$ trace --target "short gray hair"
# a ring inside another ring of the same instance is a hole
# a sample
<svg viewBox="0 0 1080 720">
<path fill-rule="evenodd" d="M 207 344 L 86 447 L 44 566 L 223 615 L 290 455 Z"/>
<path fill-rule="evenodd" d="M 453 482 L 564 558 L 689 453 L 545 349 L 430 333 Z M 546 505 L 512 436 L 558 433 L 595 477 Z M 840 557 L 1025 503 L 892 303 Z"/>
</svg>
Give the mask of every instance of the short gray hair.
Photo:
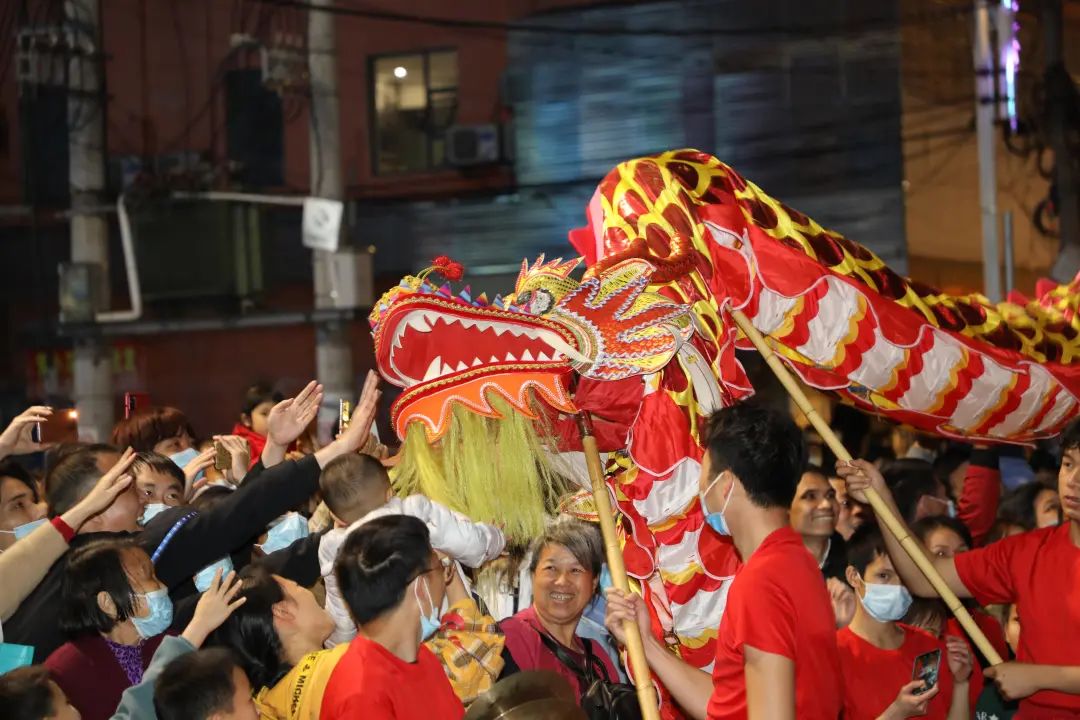
<svg viewBox="0 0 1080 720">
<path fill-rule="evenodd" d="M 541 553 L 547 545 L 556 544 L 565 547 L 583 567 L 590 570 L 595 577 L 599 577 L 604 560 L 604 551 L 601 536 L 596 526 L 573 518 L 561 518 L 547 528 L 543 534 L 531 544 L 530 574 L 535 574 Z"/>
</svg>

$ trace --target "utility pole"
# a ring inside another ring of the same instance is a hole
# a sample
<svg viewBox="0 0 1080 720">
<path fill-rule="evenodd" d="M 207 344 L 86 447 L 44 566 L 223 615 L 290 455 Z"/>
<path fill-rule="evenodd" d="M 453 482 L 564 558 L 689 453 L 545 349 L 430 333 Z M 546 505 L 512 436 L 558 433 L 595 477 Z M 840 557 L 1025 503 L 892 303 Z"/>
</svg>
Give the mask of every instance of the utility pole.
<svg viewBox="0 0 1080 720">
<path fill-rule="evenodd" d="M 344 201 L 341 155 L 335 25 L 333 13 L 313 8 L 308 13 L 308 62 L 310 78 L 310 155 L 312 196 Z M 338 399 L 355 402 L 350 326 L 344 318 L 316 323 L 316 376 L 324 386 L 324 402 L 319 414 L 320 438 L 327 439 L 338 413 Z M 358 306 L 358 257 L 350 246 L 335 251 L 313 250 L 315 309 L 344 309 Z M 312 6 L 331 8 L 333 0 L 313 0 Z"/>
<path fill-rule="evenodd" d="M 1046 116 L 1050 145 L 1054 153 L 1054 173 L 1057 190 L 1060 239 L 1059 255 L 1051 271 L 1051 278 L 1062 283 L 1071 282 L 1080 268 L 1080 206 L 1078 202 L 1079 189 L 1076 160 L 1068 144 L 1069 107 L 1076 93 L 1072 80 L 1065 68 L 1063 54 L 1063 9 L 1061 0 L 1042 0 L 1040 17 L 1043 30 L 1044 62 L 1044 78 L 1046 93 Z"/>
<path fill-rule="evenodd" d="M 992 303 L 1002 301 L 998 235 L 997 197 L 995 153 L 996 133 L 995 123 L 996 105 L 996 78 L 991 29 L 994 25 L 990 12 L 999 10 L 997 3 L 990 0 L 975 0 L 973 52 L 975 78 L 975 108 L 979 173 L 980 208 L 983 243 L 983 293 Z"/>
<path fill-rule="evenodd" d="M 96 271 L 92 277 L 95 285 L 96 311 L 107 310 L 109 305 L 108 228 L 103 213 L 105 182 L 105 104 L 103 54 L 101 44 L 100 13 L 99 0 L 68 0 L 64 3 L 66 23 L 73 33 L 74 45 L 68 58 L 69 91 L 67 100 L 69 167 L 71 206 L 70 234 L 72 263 L 85 263 Z M 79 416 L 79 439 L 89 441 L 107 441 L 114 421 L 111 352 L 100 335 L 93 332 L 89 338 L 77 340 L 75 344 L 73 369 L 74 399 Z"/>
</svg>

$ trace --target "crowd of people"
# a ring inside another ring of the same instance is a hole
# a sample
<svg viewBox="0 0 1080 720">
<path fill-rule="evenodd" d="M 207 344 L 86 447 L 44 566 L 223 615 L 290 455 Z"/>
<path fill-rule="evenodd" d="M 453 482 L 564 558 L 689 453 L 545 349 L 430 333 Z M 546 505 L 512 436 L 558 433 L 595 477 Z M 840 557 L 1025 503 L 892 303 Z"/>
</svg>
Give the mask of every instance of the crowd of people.
<svg viewBox="0 0 1080 720">
<path fill-rule="evenodd" d="M 41 445 L 33 431 L 53 410 L 36 405 L 14 419 L 0 440 L 0 719 L 310 720 L 316 718 L 455 719 L 503 679 L 527 671 L 548 670 L 566 679 L 581 718 L 630 718 L 633 702 L 616 707 L 597 687 L 626 688 L 626 628 L 637 623 L 654 680 L 688 718 L 975 718 L 979 720 L 1080 718 L 1080 425 L 1059 437 L 1057 453 L 963 446 L 910 437 L 889 460 L 840 462 L 834 467 L 807 465 L 803 435 L 790 418 L 748 402 L 720 410 L 708 420 L 697 497 L 705 528 L 740 568 L 728 586 L 710 674 L 672 653 L 640 595 L 611 587 L 598 527 L 577 517 L 558 514 L 528 548 L 509 548 L 500 527 L 474 521 L 421 495 L 398 497 L 388 471 L 395 461 L 372 428 L 381 391 L 370 373 L 350 423 L 324 446 L 311 431 L 324 394 L 315 381 L 288 399 L 259 384 L 248 391 L 231 432 L 200 439 L 182 411 L 167 407 L 143 408 L 116 424 L 109 444 Z M 1005 663 L 990 665 L 893 533 L 880 527 L 865 494 L 872 488 L 923 548 Z"/>
</svg>

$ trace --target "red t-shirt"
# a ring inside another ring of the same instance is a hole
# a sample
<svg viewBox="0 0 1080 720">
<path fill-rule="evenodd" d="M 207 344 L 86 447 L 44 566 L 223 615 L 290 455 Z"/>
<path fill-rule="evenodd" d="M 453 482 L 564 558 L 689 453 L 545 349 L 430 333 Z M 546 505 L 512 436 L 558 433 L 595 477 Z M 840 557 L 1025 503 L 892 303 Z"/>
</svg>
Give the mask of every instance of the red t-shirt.
<svg viewBox="0 0 1080 720">
<path fill-rule="evenodd" d="M 788 526 L 770 534 L 737 573 L 730 587 L 718 635 L 716 660 L 713 670 L 714 689 L 708 704 L 708 720 L 747 717 L 744 646 L 749 645 L 758 650 L 787 657 L 795 663 L 796 716 L 802 720 L 835 720 L 841 712 L 842 679 L 835 639 L 835 620 L 830 599 L 817 564 L 806 549 L 800 536 Z"/>
<path fill-rule="evenodd" d="M 464 715 L 463 705 L 455 693 L 440 662 L 430 650 L 421 644 L 415 664 L 405 662 L 377 643 L 362 636 L 356 636 L 336 666 L 327 683 L 319 716 L 324 720 L 363 718 L 367 720 L 460 720 Z"/>
<path fill-rule="evenodd" d="M 898 624 L 905 632 L 904 642 L 899 649 L 891 650 L 878 648 L 856 634 L 848 627 L 838 630 L 836 637 L 845 684 L 844 703 L 844 720 L 873 720 L 881 715 L 895 700 L 902 687 L 912 681 L 915 660 L 919 655 L 936 650 L 942 651 L 938 683 L 940 690 L 930 703 L 926 714 L 920 717 L 942 720 L 947 718 L 953 692 L 953 678 L 948 668 L 947 651 L 944 643 L 930 634 L 908 625 Z"/>
<path fill-rule="evenodd" d="M 957 555 L 955 565 L 960 581 L 981 605 L 1015 603 L 1018 610 L 1021 629 L 1017 660 L 1021 662 L 1058 666 L 1080 666 L 1080 550 L 1070 540 L 1070 523 L 1038 530 L 1006 538 L 989 546 Z M 1021 701 L 1017 719 L 1040 720 L 1044 718 L 1080 718 L 1080 696 L 1043 690 Z"/>
</svg>

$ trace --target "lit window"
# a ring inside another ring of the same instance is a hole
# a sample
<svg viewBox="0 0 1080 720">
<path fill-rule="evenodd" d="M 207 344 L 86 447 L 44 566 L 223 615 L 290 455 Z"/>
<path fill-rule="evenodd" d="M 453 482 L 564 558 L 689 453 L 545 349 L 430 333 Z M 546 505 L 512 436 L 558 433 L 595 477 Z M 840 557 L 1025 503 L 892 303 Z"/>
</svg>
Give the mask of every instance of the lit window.
<svg viewBox="0 0 1080 720">
<path fill-rule="evenodd" d="M 445 131 L 456 118 L 458 73 L 456 51 L 430 51 L 406 55 L 379 56 L 373 59 L 373 101 L 375 116 L 373 139 L 373 167 L 376 174 L 390 174 L 439 168 L 445 164 Z"/>
</svg>

